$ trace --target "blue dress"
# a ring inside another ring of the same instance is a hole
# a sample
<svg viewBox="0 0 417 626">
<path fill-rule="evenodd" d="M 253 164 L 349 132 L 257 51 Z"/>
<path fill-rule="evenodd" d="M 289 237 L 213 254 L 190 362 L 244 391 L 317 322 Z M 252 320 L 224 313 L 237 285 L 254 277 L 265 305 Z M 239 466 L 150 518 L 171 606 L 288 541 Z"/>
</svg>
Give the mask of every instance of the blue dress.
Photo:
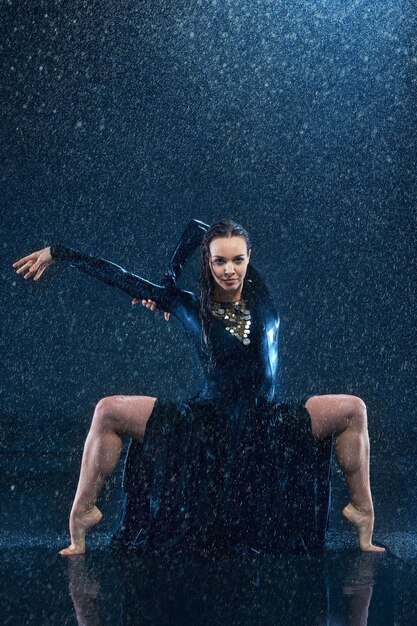
<svg viewBox="0 0 417 626">
<path fill-rule="evenodd" d="M 141 553 L 180 552 L 190 550 L 220 553 L 232 551 L 279 552 L 311 552 L 323 549 L 330 511 L 330 467 L 332 437 L 316 443 L 312 437 L 310 416 L 304 405 L 308 397 L 290 402 L 278 402 L 276 393 L 279 317 L 265 283 L 250 262 L 241 294 L 251 315 L 250 342 L 244 343 L 228 331 L 223 320 L 214 316 L 210 319 L 208 331 L 214 366 L 210 362 L 209 353 L 202 347 L 198 297 L 194 293 L 179 289 L 175 284 L 184 264 L 199 245 L 208 226 L 194 219 L 187 226 L 173 255 L 162 285 L 152 283 L 108 261 L 90 256 L 61 245 L 51 246 L 52 258 L 70 261 L 71 265 L 111 285 L 119 287 L 133 297 L 155 300 L 159 307 L 178 318 L 195 347 L 205 376 L 205 387 L 195 396 L 181 402 L 158 398 L 148 422 L 143 442 L 132 440 L 126 460 L 123 484 L 125 499 L 119 527 L 114 537 L 114 545 L 136 549 Z"/>
</svg>

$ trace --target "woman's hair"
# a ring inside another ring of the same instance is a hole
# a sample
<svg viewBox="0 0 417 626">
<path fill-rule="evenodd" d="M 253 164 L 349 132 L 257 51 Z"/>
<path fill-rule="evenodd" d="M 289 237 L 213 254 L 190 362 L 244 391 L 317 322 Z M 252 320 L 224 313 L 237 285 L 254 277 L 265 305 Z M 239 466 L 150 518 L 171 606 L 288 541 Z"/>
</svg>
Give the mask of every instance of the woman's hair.
<svg viewBox="0 0 417 626">
<path fill-rule="evenodd" d="M 210 341 L 208 334 L 208 327 L 211 316 L 211 298 L 215 284 L 210 267 L 210 251 L 209 247 L 213 239 L 221 237 L 228 238 L 236 236 L 244 237 L 249 252 L 252 246 L 247 232 L 240 224 L 228 219 L 223 219 L 213 224 L 206 232 L 203 238 L 201 246 L 200 271 L 199 285 L 200 289 L 200 315 L 202 322 L 202 334 L 201 338 L 203 350 L 208 352 L 211 356 Z M 211 365 L 214 365 L 212 358 L 210 358 Z"/>
</svg>

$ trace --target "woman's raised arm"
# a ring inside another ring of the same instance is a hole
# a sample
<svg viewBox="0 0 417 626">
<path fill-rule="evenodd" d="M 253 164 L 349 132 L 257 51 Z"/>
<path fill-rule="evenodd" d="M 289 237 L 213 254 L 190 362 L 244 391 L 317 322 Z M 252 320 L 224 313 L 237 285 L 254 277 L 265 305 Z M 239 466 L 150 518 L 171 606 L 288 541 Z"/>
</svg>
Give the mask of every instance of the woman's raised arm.
<svg viewBox="0 0 417 626">
<path fill-rule="evenodd" d="M 194 252 L 201 244 L 203 237 L 210 226 L 199 220 L 193 219 L 187 223 L 175 248 L 171 256 L 167 269 L 164 273 L 162 280 L 162 285 L 166 286 L 175 285 L 182 272 L 184 266 Z M 155 312 L 158 308 L 156 303 L 150 299 L 143 299 L 142 304 L 147 308 Z M 164 315 L 166 321 L 169 321 L 169 313 L 165 312 Z M 140 301 L 136 297 L 131 304 L 136 304 Z"/>
<path fill-rule="evenodd" d="M 184 266 L 195 251 L 201 244 L 205 233 L 211 226 L 199 220 L 193 219 L 187 223 L 175 248 L 171 256 L 169 264 L 164 274 L 161 282 L 163 286 L 175 285 L 182 272 Z M 271 299 L 268 289 L 260 273 L 256 270 L 251 262 L 249 265 L 246 279 L 253 287 L 259 297 Z M 151 298 L 147 299 L 142 299 L 142 304 L 153 312 L 162 307 Z M 135 298 L 131 304 L 135 304 L 139 302 L 139 298 Z M 169 320 L 169 315 L 165 314 L 165 319 Z"/>
<path fill-rule="evenodd" d="M 193 219 L 187 223 L 184 229 L 171 257 L 168 267 L 164 274 L 162 284 L 166 285 L 171 284 L 175 284 L 181 274 L 185 264 L 200 245 L 205 233 L 210 226 L 199 220 Z"/>
</svg>

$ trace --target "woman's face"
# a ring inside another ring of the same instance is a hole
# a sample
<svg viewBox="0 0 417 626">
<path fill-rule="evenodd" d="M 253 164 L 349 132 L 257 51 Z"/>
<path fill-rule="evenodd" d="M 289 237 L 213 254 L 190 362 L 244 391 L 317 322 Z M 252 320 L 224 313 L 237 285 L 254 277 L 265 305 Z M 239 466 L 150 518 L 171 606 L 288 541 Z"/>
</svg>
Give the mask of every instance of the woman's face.
<svg viewBox="0 0 417 626">
<path fill-rule="evenodd" d="M 251 251 L 247 249 L 247 244 L 245 238 L 238 236 L 230 237 L 218 237 L 213 239 L 209 245 L 210 257 L 209 262 L 212 275 L 216 285 L 215 296 L 229 300 L 238 300 L 240 297 L 249 261 Z"/>
</svg>

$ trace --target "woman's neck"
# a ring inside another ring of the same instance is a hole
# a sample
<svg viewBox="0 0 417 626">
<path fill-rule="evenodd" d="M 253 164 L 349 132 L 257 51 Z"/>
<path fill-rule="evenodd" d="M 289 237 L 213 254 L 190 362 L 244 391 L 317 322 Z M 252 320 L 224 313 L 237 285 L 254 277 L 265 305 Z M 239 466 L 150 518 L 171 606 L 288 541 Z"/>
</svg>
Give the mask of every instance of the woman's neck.
<svg viewBox="0 0 417 626">
<path fill-rule="evenodd" d="M 236 302 L 240 300 L 242 296 L 242 287 L 238 291 L 230 293 L 220 289 L 214 291 L 212 295 L 212 299 L 214 302 L 229 303 Z"/>
</svg>

